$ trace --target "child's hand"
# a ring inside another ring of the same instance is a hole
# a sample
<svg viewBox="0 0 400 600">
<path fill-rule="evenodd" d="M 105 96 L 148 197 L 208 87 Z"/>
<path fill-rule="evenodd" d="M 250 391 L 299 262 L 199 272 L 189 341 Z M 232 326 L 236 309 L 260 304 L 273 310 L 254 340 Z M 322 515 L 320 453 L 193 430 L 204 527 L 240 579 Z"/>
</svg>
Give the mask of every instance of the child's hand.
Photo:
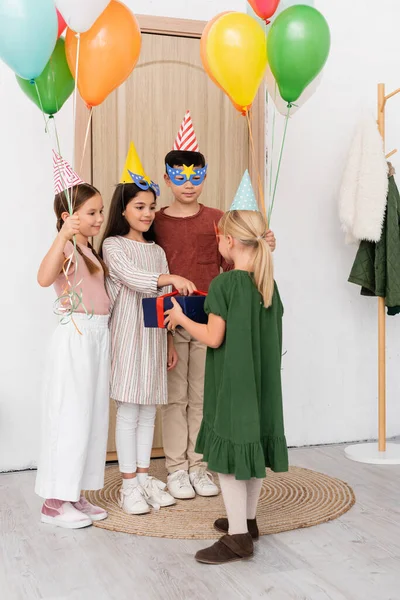
<svg viewBox="0 0 400 600">
<path fill-rule="evenodd" d="M 180 295 L 189 295 L 194 293 L 197 289 L 194 283 L 180 276 L 173 275 L 171 278 L 172 284 L 176 289 Z"/>
<path fill-rule="evenodd" d="M 173 370 L 176 366 L 178 362 L 178 355 L 174 345 L 173 340 L 171 335 L 169 335 L 168 338 L 168 346 L 167 367 L 167 371 Z"/>
<path fill-rule="evenodd" d="M 78 215 L 75 212 L 73 215 L 68 217 L 65 221 L 60 231 L 60 235 L 67 241 L 72 239 L 74 235 L 79 233 L 80 224 L 80 220 Z"/>
<path fill-rule="evenodd" d="M 165 317 L 164 325 L 168 328 L 169 331 L 174 331 L 176 327 L 180 324 L 180 322 L 183 312 L 178 302 L 173 298 L 171 298 L 173 304 L 173 308 L 169 310 L 164 313 Z"/>
<path fill-rule="evenodd" d="M 276 249 L 276 239 L 274 233 L 270 230 L 268 230 L 266 234 L 266 240 L 269 245 L 272 252 Z"/>
</svg>

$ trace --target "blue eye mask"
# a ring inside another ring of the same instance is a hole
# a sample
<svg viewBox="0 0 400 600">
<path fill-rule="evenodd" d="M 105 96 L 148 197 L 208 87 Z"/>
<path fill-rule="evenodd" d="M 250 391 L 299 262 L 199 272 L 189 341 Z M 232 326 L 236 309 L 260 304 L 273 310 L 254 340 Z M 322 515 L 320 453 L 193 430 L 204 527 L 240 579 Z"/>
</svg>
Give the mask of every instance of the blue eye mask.
<svg viewBox="0 0 400 600">
<path fill-rule="evenodd" d="M 177 168 L 172 168 L 167 163 L 166 167 L 168 176 L 173 184 L 179 186 L 184 184 L 189 180 L 195 187 L 203 183 L 205 179 L 207 172 L 208 165 L 205 165 L 205 167 L 199 168 L 194 168 L 194 165 L 189 166 L 185 166 Z"/>
<path fill-rule="evenodd" d="M 151 188 L 153 189 L 157 197 L 160 195 L 160 190 L 159 185 L 155 183 L 148 178 L 147 177 L 143 177 L 143 175 L 139 175 L 135 174 L 128 169 L 128 171 L 132 179 L 133 183 L 134 183 L 141 189 L 145 191 Z"/>
</svg>

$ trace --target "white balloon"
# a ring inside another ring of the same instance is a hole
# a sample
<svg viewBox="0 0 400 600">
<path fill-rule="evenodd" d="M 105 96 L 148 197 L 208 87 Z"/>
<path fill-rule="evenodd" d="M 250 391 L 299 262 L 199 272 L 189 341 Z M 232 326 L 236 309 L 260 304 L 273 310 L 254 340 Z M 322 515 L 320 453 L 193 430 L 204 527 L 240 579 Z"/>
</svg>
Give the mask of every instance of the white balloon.
<svg viewBox="0 0 400 600">
<path fill-rule="evenodd" d="M 55 0 L 55 5 L 63 17 L 69 28 L 78 33 L 82 33 L 90 29 L 94 23 L 102 13 L 110 2 L 110 0 Z"/>
<path fill-rule="evenodd" d="M 266 74 L 266 85 L 268 93 L 275 105 L 279 113 L 286 116 L 288 111 L 287 101 L 283 100 L 280 94 L 279 88 L 269 65 L 268 64 Z M 301 108 L 310 97 L 314 94 L 320 83 L 322 78 L 322 71 L 306 88 L 298 99 L 294 102 L 289 114 L 291 116 Z"/>
</svg>

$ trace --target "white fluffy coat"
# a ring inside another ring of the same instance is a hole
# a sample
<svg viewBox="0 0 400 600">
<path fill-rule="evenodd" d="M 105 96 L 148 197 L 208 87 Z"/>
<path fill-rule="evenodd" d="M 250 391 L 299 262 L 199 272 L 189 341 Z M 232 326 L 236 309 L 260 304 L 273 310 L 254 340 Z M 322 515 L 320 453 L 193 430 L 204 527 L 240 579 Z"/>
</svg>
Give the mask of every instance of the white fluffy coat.
<svg viewBox="0 0 400 600">
<path fill-rule="evenodd" d="M 372 116 L 361 120 L 356 129 L 352 142 L 341 185 L 339 197 L 339 216 L 342 228 L 346 235 L 346 243 L 356 243 L 362 240 L 378 242 L 381 236 L 387 200 L 388 184 L 388 166 L 384 155 L 383 142 L 375 122 Z"/>
</svg>

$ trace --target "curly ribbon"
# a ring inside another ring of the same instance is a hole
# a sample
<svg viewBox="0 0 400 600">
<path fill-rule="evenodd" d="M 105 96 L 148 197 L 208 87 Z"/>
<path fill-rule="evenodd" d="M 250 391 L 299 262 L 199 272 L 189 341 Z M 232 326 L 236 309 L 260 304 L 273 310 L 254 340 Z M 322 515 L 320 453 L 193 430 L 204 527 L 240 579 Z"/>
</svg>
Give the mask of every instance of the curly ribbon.
<svg viewBox="0 0 400 600">
<path fill-rule="evenodd" d="M 72 322 L 80 336 L 82 334 L 73 318 L 73 314 L 78 311 L 78 307 L 82 307 L 83 311 L 89 319 L 92 318 L 93 314 L 88 312 L 83 302 L 82 288 L 78 294 L 77 289 L 82 282 L 82 278 L 79 282 L 76 282 L 76 276 L 77 270 L 74 271 L 74 281 L 72 285 L 69 279 L 68 273 L 72 263 L 74 255 L 77 253 L 76 246 L 70 256 L 65 259 L 62 269 L 66 280 L 66 283 L 61 295 L 54 301 L 54 313 L 60 317 L 60 324 L 66 324 Z"/>
</svg>

